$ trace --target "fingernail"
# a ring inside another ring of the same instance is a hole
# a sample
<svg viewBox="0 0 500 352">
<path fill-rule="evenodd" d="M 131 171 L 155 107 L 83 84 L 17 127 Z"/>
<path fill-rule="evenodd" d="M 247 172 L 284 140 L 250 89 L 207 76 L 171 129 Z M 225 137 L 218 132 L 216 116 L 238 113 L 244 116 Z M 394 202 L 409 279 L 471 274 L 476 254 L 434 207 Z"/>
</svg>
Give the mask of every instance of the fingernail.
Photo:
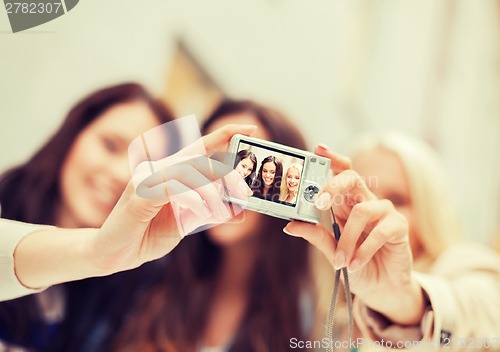
<svg viewBox="0 0 500 352">
<path fill-rule="evenodd" d="M 345 266 L 345 255 L 343 251 L 341 250 L 339 250 L 336 255 L 335 257 L 334 264 L 335 269 L 337 270 Z"/>
<path fill-rule="evenodd" d="M 323 143 L 319 143 L 318 146 L 323 149 L 327 150 L 331 150 L 330 149 L 327 145 Z"/>
<path fill-rule="evenodd" d="M 249 129 L 253 129 L 254 131 L 257 130 L 258 127 L 255 125 L 249 124 L 245 124 L 241 126 L 244 128 Z"/>
<path fill-rule="evenodd" d="M 287 228 L 286 226 L 284 229 L 283 227 L 283 232 L 287 234 L 288 235 L 297 237 L 296 236 L 296 235 L 290 232 Z"/>
<path fill-rule="evenodd" d="M 239 180 L 237 185 L 240 191 L 247 195 L 247 196 L 251 196 L 253 193 L 251 189 L 249 187 L 247 183 L 243 180 Z"/>
<path fill-rule="evenodd" d="M 224 219 L 228 219 L 230 218 L 230 214 L 228 210 L 227 209 L 223 203 L 220 207 L 220 212 L 222 216 Z"/>
<path fill-rule="evenodd" d="M 316 200 L 315 205 L 316 203 L 317 208 L 321 209 L 325 209 L 329 206 L 331 201 L 331 197 L 329 193 L 327 192 L 323 192 Z"/>
<path fill-rule="evenodd" d="M 360 260 L 356 259 L 355 259 L 349 264 L 348 269 L 349 272 L 354 272 L 360 269 L 361 264 Z"/>
</svg>

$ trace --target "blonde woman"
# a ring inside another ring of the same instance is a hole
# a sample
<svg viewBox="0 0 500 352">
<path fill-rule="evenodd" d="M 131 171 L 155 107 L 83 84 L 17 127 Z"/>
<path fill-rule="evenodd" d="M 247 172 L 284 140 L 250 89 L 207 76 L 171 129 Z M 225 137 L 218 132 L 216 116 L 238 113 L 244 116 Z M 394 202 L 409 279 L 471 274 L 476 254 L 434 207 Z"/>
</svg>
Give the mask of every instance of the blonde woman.
<svg viewBox="0 0 500 352">
<path fill-rule="evenodd" d="M 480 350 L 486 346 L 500 348 L 500 259 L 493 250 L 474 243 L 466 243 L 461 237 L 459 224 L 451 201 L 447 183 L 439 161 L 434 152 L 424 143 L 393 133 L 377 136 L 367 136 L 361 139 L 352 156 L 352 171 L 347 163 L 333 171 L 337 173 L 317 199 L 317 206 L 323 209 L 333 209 L 344 231 L 338 244 L 327 227 L 293 222 L 286 227 L 285 232 L 305 238 L 321 250 L 330 264 L 337 268 L 346 267 L 351 271 L 351 290 L 354 295 L 354 315 L 358 337 L 365 337 L 364 344 L 358 348 L 370 350 L 368 339 L 378 342 L 378 346 L 407 347 L 420 343 L 420 349 L 427 350 L 441 348 L 454 351 Z M 333 158 L 334 153 L 326 148 L 317 148 L 317 154 Z M 336 338 L 345 338 L 345 331 L 336 331 Z M 339 309 L 336 314 L 341 322 L 345 311 Z M 323 274 L 323 279 L 333 276 L 331 271 Z"/>
<path fill-rule="evenodd" d="M 290 165 L 287 170 L 285 174 L 284 180 L 281 184 L 280 201 L 288 203 L 295 204 L 297 199 L 297 194 L 303 167 L 299 164 L 295 163 Z"/>
</svg>

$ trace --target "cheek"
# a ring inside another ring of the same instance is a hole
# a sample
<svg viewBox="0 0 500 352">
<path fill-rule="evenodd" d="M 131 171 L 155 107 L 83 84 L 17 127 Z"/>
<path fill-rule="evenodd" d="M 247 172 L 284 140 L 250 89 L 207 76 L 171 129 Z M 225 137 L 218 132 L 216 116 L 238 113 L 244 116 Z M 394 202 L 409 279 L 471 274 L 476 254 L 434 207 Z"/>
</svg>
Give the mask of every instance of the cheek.
<svg viewBox="0 0 500 352">
<path fill-rule="evenodd" d="M 92 160 L 91 153 L 86 153 L 85 142 L 77 142 L 71 149 L 63 165 L 61 178 L 63 189 L 67 195 L 77 191 L 87 176 L 88 170 L 92 168 Z"/>
<path fill-rule="evenodd" d="M 72 214 L 73 220 L 80 226 L 101 226 L 105 218 L 108 214 L 96 206 L 93 200 L 95 190 L 92 181 L 99 175 L 103 163 L 105 163 L 104 157 L 97 145 L 89 144 L 84 140 L 77 142 L 71 149 L 62 167 L 60 180 L 61 202 L 64 212 Z"/>
</svg>

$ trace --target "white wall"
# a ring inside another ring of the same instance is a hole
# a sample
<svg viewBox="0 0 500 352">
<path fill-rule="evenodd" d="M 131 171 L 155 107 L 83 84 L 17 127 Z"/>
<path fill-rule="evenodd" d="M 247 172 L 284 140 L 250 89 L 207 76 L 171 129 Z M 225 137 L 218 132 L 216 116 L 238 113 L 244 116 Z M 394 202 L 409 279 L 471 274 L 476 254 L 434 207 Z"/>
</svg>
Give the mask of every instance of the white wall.
<svg viewBox="0 0 500 352">
<path fill-rule="evenodd" d="M 254 98 L 277 106 L 295 118 L 311 142 L 325 142 L 344 152 L 350 140 L 360 130 L 376 128 L 392 128 L 429 139 L 443 156 L 455 184 L 457 202 L 470 235 L 485 241 L 499 222 L 500 199 L 498 158 L 500 125 L 499 18 L 498 3 L 493 0 L 472 1 L 398 0 L 317 0 L 313 2 L 298 0 L 210 1 L 134 0 L 82 0 L 74 10 L 54 21 L 26 32 L 10 34 L 5 12 L 0 11 L 0 171 L 22 160 L 31 154 L 58 125 L 70 106 L 82 95 L 101 85 L 129 79 L 138 80 L 159 92 L 163 88 L 175 37 L 181 35 L 200 60 L 225 89 L 237 96 Z"/>
</svg>

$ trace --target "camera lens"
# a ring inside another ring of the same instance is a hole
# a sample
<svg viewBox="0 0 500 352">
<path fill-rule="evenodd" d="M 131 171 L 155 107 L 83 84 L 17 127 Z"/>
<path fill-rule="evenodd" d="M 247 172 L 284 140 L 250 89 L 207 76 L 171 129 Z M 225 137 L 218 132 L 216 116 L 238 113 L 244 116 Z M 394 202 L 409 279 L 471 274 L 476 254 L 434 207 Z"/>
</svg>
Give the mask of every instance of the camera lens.
<svg viewBox="0 0 500 352">
<path fill-rule="evenodd" d="M 320 191 L 319 188 L 313 185 L 309 185 L 309 186 L 305 188 L 304 193 L 304 197 L 307 201 L 312 202 L 313 202 L 316 196 L 319 192 Z"/>
</svg>

